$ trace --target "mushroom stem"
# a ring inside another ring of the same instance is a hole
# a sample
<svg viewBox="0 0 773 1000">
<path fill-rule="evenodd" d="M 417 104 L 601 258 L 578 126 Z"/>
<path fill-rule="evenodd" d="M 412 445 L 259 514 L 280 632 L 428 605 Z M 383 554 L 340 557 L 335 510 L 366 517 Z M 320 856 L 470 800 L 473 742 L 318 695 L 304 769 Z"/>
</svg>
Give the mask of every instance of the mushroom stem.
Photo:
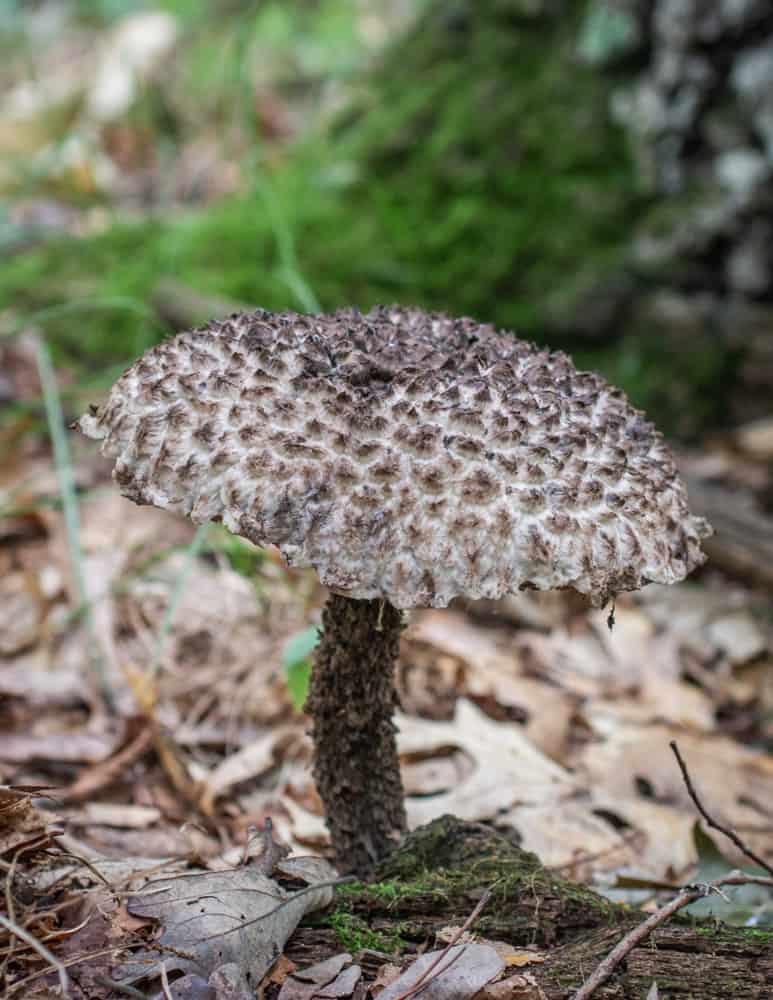
<svg viewBox="0 0 773 1000">
<path fill-rule="evenodd" d="M 338 865 L 342 870 L 364 873 L 393 849 L 407 827 L 392 714 L 397 704 L 394 675 L 402 623 L 401 614 L 388 601 L 356 600 L 331 593 L 323 613 L 323 631 L 317 647 L 306 708 L 313 720 L 314 776 L 323 804 Z"/>
</svg>

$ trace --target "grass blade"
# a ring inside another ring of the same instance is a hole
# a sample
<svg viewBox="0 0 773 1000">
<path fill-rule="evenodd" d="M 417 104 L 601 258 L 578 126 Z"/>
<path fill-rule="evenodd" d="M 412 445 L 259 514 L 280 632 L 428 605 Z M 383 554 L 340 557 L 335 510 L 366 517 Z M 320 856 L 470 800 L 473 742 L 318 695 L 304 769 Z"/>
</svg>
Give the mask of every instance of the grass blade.
<svg viewBox="0 0 773 1000">
<path fill-rule="evenodd" d="M 108 707 L 112 707 L 113 699 L 105 668 L 105 664 L 97 643 L 86 584 L 83 553 L 80 540 L 79 512 L 69 448 L 58 387 L 48 348 L 44 340 L 35 337 L 36 363 L 41 384 L 48 428 L 53 449 L 55 469 L 61 498 L 68 549 L 78 601 L 78 613 L 82 616 L 87 642 L 89 665 L 103 699 Z"/>
</svg>

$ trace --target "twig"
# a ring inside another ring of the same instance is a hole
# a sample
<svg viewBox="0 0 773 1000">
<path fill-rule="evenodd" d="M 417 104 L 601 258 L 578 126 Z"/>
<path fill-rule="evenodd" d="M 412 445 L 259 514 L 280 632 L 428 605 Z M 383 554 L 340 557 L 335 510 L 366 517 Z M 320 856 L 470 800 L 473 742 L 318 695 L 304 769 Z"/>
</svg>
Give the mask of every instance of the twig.
<svg viewBox="0 0 773 1000">
<path fill-rule="evenodd" d="M 717 830 L 733 842 L 742 853 L 770 875 L 773 876 L 773 867 L 750 849 L 735 831 L 717 822 L 708 812 L 703 805 L 694 787 L 686 764 L 675 740 L 671 740 L 669 745 L 675 756 L 688 792 L 697 809 L 709 827 Z"/>
<path fill-rule="evenodd" d="M 456 944 L 464 933 L 473 924 L 484 908 L 491 896 L 491 890 L 487 889 L 473 910 L 469 915 L 462 926 L 456 931 L 445 947 L 410 988 L 393 1000 L 407 1000 L 420 992 L 432 981 L 447 970 L 462 954 L 463 949 L 455 956 L 441 969 L 432 978 L 428 978 L 438 966 L 443 959 Z"/>
<path fill-rule="evenodd" d="M 160 975 L 163 994 L 166 1000 L 173 1000 L 165 964 L 165 960 L 160 963 Z"/>
<path fill-rule="evenodd" d="M 756 884 L 773 887 L 773 878 L 745 874 L 738 869 L 712 882 L 687 886 L 675 897 L 627 934 L 621 940 L 599 965 L 591 976 L 573 996 L 570 1000 L 588 1000 L 593 994 L 613 973 L 619 965 L 633 949 L 648 937 L 650 933 L 679 911 L 691 903 L 714 892 L 720 892 L 723 886 L 732 885 Z"/>
<path fill-rule="evenodd" d="M 111 947 L 100 949 L 94 952 L 76 955 L 62 962 L 57 963 L 57 968 L 65 969 L 103 956 L 113 955 L 126 949 L 121 945 L 116 945 Z M 8 985 L 3 1000 L 8 996 L 28 986 L 32 983 L 50 974 L 50 969 L 43 969 L 31 974 L 20 980 Z M 4 920 L 0 915 L 0 921 Z"/>
<path fill-rule="evenodd" d="M 65 968 L 48 949 L 43 946 L 33 935 L 4 917 L 0 914 L 0 923 L 12 934 L 26 943 L 56 970 L 59 978 L 62 996 L 70 1000 L 69 979 Z"/>
<path fill-rule="evenodd" d="M 93 979 L 96 984 L 103 986 L 112 991 L 117 992 L 137 1000 L 147 1000 L 147 995 L 138 989 L 105 976 L 101 975 L 93 975 Z"/>
<path fill-rule="evenodd" d="M 89 870 L 110 892 L 114 894 L 114 899 L 118 899 L 114 892 L 114 887 L 109 881 L 96 867 L 89 859 L 73 853 L 65 851 L 57 851 L 55 855 L 58 858 L 68 858 L 81 864 Z"/>
<path fill-rule="evenodd" d="M 19 858 L 24 851 L 18 849 L 13 856 L 11 864 L 5 883 L 5 898 L 7 911 L 9 920 L 15 923 L 15 911 L 13 897 L 13 885 L 16 867 Z M 12 932 L 9 938 L 8 950 L 0 967 L 0 973 L 4 973 L 9 964 L 15 949 L 16 939 Z"/>
<path fill-rule="evenodd" d="M 149 728 L 144 728 L 128 743 L 111 757 L 85 772 L 70 786 L 60 790 L 59 797 L 62 801 L 70 803 L 82 801 L 91 797 L 98 791 L 110 784 L 125 771 L 128 766 L 147 752 L 153 744 L 152 734 Z"/>
</svg>

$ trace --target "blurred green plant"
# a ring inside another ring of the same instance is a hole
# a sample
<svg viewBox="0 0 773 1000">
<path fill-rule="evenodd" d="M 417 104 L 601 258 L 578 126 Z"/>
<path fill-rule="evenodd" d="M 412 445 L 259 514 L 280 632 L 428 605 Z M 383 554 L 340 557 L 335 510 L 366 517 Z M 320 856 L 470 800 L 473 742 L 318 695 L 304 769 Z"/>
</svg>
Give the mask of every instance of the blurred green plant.
<svg viewBox="0 0 773 1000">
<path fill-rule="evenodd" d="M 575 346 L 556 334 L 555 316 L 573 316 L 586 296 L 617 272 L 632 230 L 648 211 L 651 203 L 638 187 L 625 136 L 607 114 L 613 79 L 578 61 L 575 49 L 589 9 L 585 0 L 569 0 L 561 16 L 525 16 L 518 0 L 436 0 L 368 75 L 355 80 L 354 6 L 346 0 L 325 0 L 309 10 L 303 2 L 224 7 L 223 28 L 181 1 L 165 5 L 181 15 L 187 32 L 175 72 L 192 92 L 201 85 L 203 103 L 220 101 L 223 125 L 236 122 L 252 138 L 241 163 L 246 182 L 243 193 L 208 207 L 132 224 L 117 222 L 99 235 L 53 242 L 36 252 L 14 255 L 0 271 L 0 306 L 12 310 L 21 324 L 42 308 L 73 302 L 70 314 L 45 313 L 40 321 L 56 360 L 91 378 L 105 366 L 129 361 L 165 332 L 152 310 L 153 294 L 160 279 L 173 278 L 199 292 L 275 309 L 313 309 L 396 301 L 472 316 L 558 347 Z M 721 397 L 708 390 L 731 373 L 732 361 L 711 343 L 673 354 L 634 334 L 612 346 L 582 348 L 579 361 L 613 378 L 667 430 L 680 430 L 678 415 L 690 410 L 697 415 L 684 434 L 721 415 Z M 265 145 L 256 116 L 252 64 L 259 51 L 276 66 L 287 60 L 287 80 L 349 78 L 347 107 L 280 156 Z M 90 301 L 125 302 L 126 308 L 97 313 L 86 305 Z M 678 392 L 671 391 L 671 372 L 679 371 Z"/>
<path fill-rule="evenodd" d="M 266 558 L 265 551 L 236 536 L 223 527 L 212 525 L 208 540 L 208 550 L 220 553 L 227 561 L 231 569 L 243 576 L 253 584 L 257 583 L 259 568 Z"/>
<path fill-rule="evenodd" d="M 43 397 L 49 432 L 53 448 L 54 462 L 62 505 L 70 564 L 78 600 L 77 615 L 82 618 L 85 632 L 88 663 L 97 687 L 107 706 L 112 706 L 113 698 L 102 653 L 99 647 L 94 626 L 91 603 L 87 589 L 83 550 L 81 544 L 78 502 L 64 418 L 56 378 L 47 346 L 44 340 L 40 339 L 36 343 L 36 361 Z"/>
<path fill-rule="evenodd" d="M 307 698 L 311 671 L 311 655 L 319 640 L 319 630 L 317 626 L 312 626 L 291 637 L 286 643 L 282 652 L 282 663 L 288 690 L 295 711 L 301 711 Z"/>
<path fill-rule="evenodd" d="M 175 577 L 169 600 L 156 637 L 153 655 L 147 674 L 150 679 L 155 679 L 161 666 L 161 662 L 167 641 L 171 633 L 175 617 L 197 558 L 205 545 L 210 526 L 207 522 L 198 526 L 192 539 L 185 551 L 185 556 L 179 571 Z"/>
<path fill-rule="evenodd" d="M 691 904 L 686 909 L 686 913 L 703 920 L 710 917 L 727 924 L 738 926 L 773 928 L 773 891 L 765 886 L 749 884 L 725 888 L 722 894 L 713 893 Z M 698 856 L 698 869 L 693 881 L 698 884 L 710 882 L 739 868 L 724 857 L 712 838 L 704 832 L 700 824 L 696 822 L 693 837 Z M 768 875 L 763 869 L 745 865 L 741 870 L 750 875 Z"/>
</svg>

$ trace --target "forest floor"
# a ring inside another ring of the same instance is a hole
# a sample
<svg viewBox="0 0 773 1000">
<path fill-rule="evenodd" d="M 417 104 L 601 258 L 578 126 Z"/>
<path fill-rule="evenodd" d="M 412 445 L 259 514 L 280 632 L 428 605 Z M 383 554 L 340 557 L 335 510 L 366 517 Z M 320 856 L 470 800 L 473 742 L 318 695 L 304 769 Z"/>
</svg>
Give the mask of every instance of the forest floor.
<svg viewBox="0 0 773 1000">
<path fill-rule="evenodd" d="M 236 954 L 254 954 L 249 982 L 287 1000 L 374 995 L 427 945 L 446 946 L 491 884 L 500 888 L 475 925 L 495 941 L 509 979 L 489 1000 L 541 995 L 512 971 L 545 965 L 572 928 L 596 913 L 618 927 L 645 914 L 687 882 L 712 880 L 736 865 L 754 873 L 747 859 L 700 821 L 669 744 L 676 741 L 705 805 L 768 863 L 773 862 L 773 429 L 768 419 L 702 440 L 679 457 L 697 507 L 718 527 L 706 567 L 685 584 L 618 598 L 613 623 L 568 593 L 534 595 L 410 614 L 399 661 L 399 746 L 411 829 L 450 814 L 472 824 L 487 822 L 511 839 L 484 845 L 537 884 L 536 862 L 507 854 L 515 842 L 539 858 L 544 924 L 533 913 L 522 927 L 511 878 L 478 866 L 472 883 L 385 872 L 375 888 L 324 885 L 283 901 L 281 922 L 255 902 L 334 880 L 320 804 L 310 773 L 311 748 L 302 707 L 324 594 L 312 574 L 287 569 L 273 552 L 119 498 L 104 460 L 65 427 L 87 401 L 100 399 L 106 379 L 160 331 L 187 323 L 191 310 L 215 308 L 194 280 L 223 262 L 231 294 L 259 279 L 263 304 L 314 308 L 316 297 L 297 265 L 292 235 L 292 207 L 347 182 L 329 175 L 310 193 L 301 172 L 268 194 L 251 184 L 253 216 L 220 199 L 243 188 L 254 164 L 275 166 L 309 121 L 336 109 L 353 74 L 405 13 L 406 4 L 384 2 L 382 15 L 342 21 L 341 4 L 326 2 L 307 31 L 277 4 L 261 5 L 273 61 L 256 91 L 252 64 L 238 45 L 245 23 L 154 22 L 162 66 L 135 66 L 135 98 L 114 119 L 99 119 L 114 92 L 103 73 L 119 28 L 86 20 L 73 31 L 41 20 L 36 30 L 58 41 L 30 47 L 23 60 L 6 38 L 0 80 L 13 99 L 0 104 L 0 191 L 8 208 L 0 220 L 0 881 L 0 987 L 6 997 L 241 997 L 225 971 L 214 985 L 174 982 L 176 972 L 226 967 L 228 957 L 211 951 L 238 927 Z M 698 902 L 689 910 L 765 935 L 773 923 L 773 896 L 765 886 L 743 886 Z M 224 221 L 269 244 L 267 264 L 215 243 Z M 157 245 L 159 257 L 136 253 L 160 214 L 176 220 Z M 168 285 L 160 307 L 146 296 L 152 278 L 169 274 L 198 287 Z M 182 74 L 171 81 L 162 74 L 175 44 L 185 53 Z M 50 256 L 33 252 L 64 235 L 84 237 L 77 255 L 65 241 Z M 223 204 L 214 222 L 189 220 L 187 209 Z M 443 828 L 454 845 L 476 839 L 473 827 Z M 181 275 L 171 267 L 189 251 L 192 233 L 209 256 L 193 252 Z M 178 919 L 193 898 L 201 907 L 199 923 Z M 304 978 L 304 965 L 325 958 L 333 964 Z M 277 204 L 289 213 L 267 219 L 256 207 Z M 114 225 L 116 217 L 142 219 L 142 231 Z M 583 961 L 611 943 L 607 926 Z M 475 975 L 496 977 L 484 955 Z M 154 986 L 138 992 L 148 965 Z M 258 123 L 260 155 L 250 158 Z M 281 886 L 259 882 L 280 871 Z"/>
<path fill-rule="evenodd" d="M 82 977 L 112 980 L 127 950 L 144 949 L 155 923 L 126 910 L 126 894 L 154 872 L 225 871 L 263 848 L 266 818 L 271 818 L 275 840 L 303 856 L 324 857 L 328 840 L 311 774 L 308 722 L 301 709 L 324 592 L 311 573 L 288 570 L 276 556 L 211 526 L 196 530 L 186 521 L 122 499 L 109 481 L 106 463 L 81 441 L 60 430 L 56 461 L 44 436 L 6 437 L 0 481 L 0 853 L 6 878 L 5 913 Z M 410 614 L 398 668 L 398 738 L 411 828 L 447 814 L 508 830 L 551 871 L 630 905 L 653 905 L 662 889 L 714 877 L 749 861 L 700 822 L 669 745 L 675 739 L 714 820 L 734 828 L 762 859 L 773 861 L 773 627 L 769 586 L 752 585 L 754 562 L 765 580 L 763 536 L 747 544 L 747 571 L 740 576 L 723 544 L 715 543 L 715 559 L 687 583 L 619 597 L 610 629 L 609 611 L 591 610 L 571 594 L 522 595 L 494 604 L 471 604 Z M 770 496 L 771 464 L 760 425 L 682 459 L 692 483 L 733 486 L 734 503 L 721 502 L 722 517 L 748 516 L 739 499 Z M 746 886 L 695 904 L 692 912 L 759 929 L 773 924 L 773 895 L 764 887 Z M 27 942 L 0 931 L 7 996 L 19 996 L 46 980 L 47 961 Z M 339 937 L 349 945 L 385 941 L 338 918 Z"/>
</svg>

